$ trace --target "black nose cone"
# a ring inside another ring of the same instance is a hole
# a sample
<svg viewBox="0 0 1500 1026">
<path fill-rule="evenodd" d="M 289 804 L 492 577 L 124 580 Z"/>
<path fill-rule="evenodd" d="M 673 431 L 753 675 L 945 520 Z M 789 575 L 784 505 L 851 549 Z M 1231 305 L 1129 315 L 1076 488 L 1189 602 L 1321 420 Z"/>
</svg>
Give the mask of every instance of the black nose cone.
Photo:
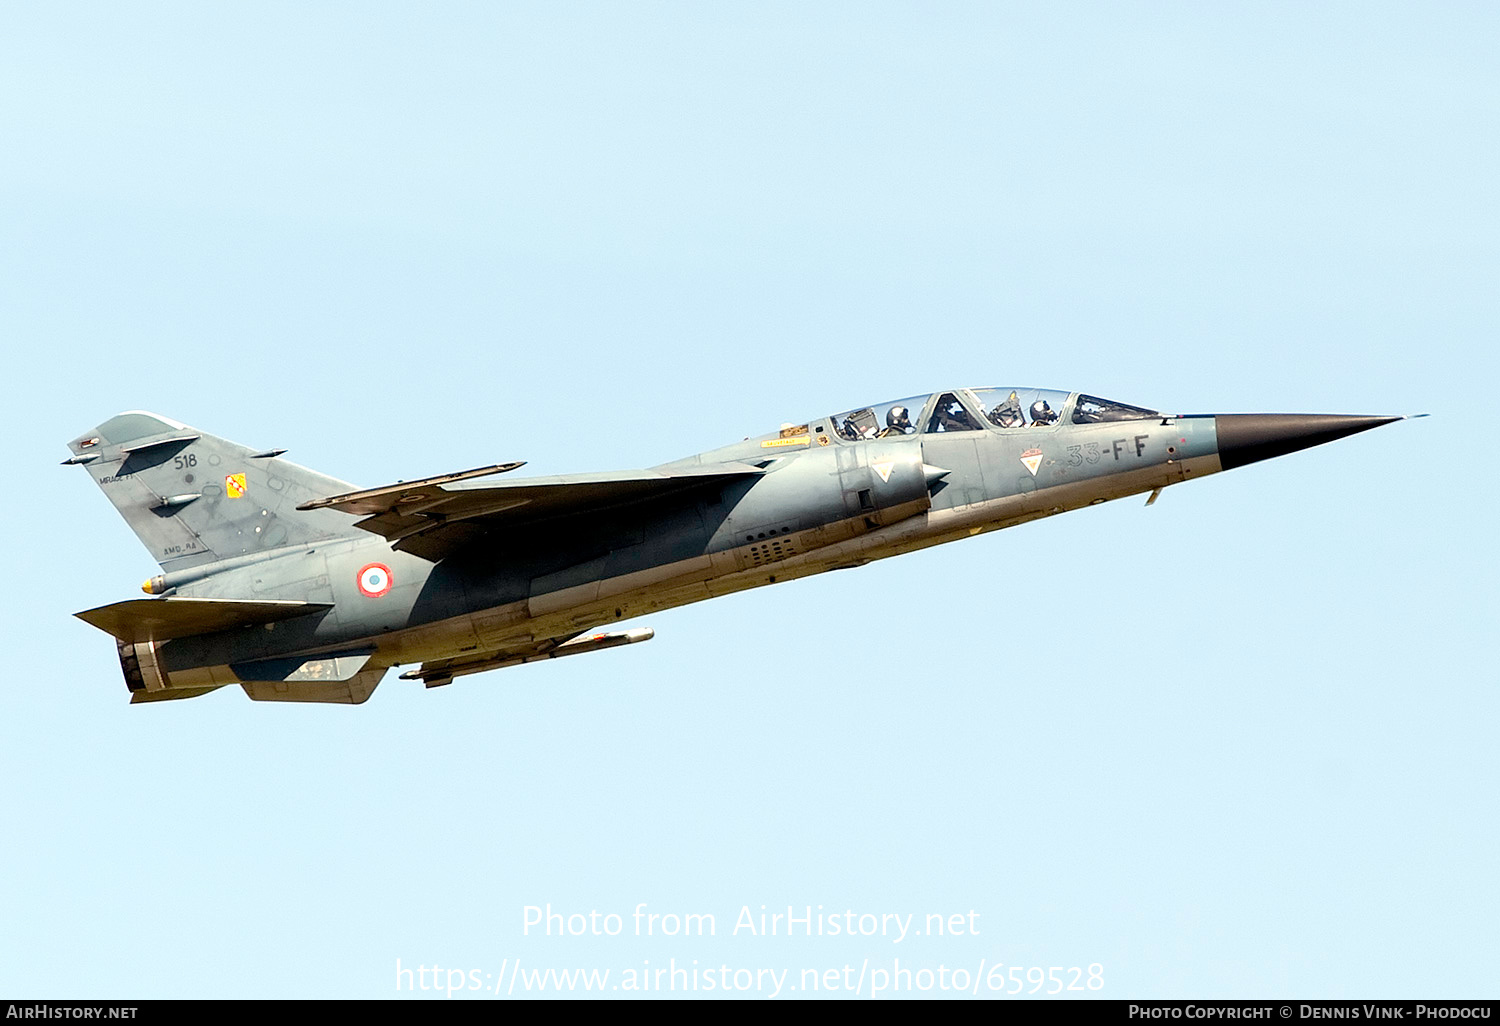
<svg viewBox="0 0 1500 1026">
<path fill-rule="evenodd" d="M 1237 414 L 1215 416 L 1218 451 L 1223 470 L 1227 470 L 1332 441 L 1402 419 L 1397 417 L 1308 414 Z"/>
</svg>

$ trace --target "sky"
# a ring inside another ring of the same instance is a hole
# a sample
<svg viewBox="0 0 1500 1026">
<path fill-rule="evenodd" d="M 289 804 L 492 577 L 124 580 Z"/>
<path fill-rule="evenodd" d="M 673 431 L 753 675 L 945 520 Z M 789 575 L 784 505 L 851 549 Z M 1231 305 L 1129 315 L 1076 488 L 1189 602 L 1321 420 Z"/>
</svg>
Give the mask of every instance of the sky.
<svg viewBox="0 0 1500 1026">
<path fill-rule="evenodd" d="M 1500 315 L 1500 10 L 1483 3 L 325 3 L 20 3 L 0 11 L 0 335 L 5 355 L 8 579 L 0 743 L 0 992 L 17 997 L 335 997 L 480 1000 L 568 992 L 547 970 L 610 972 L 583 996 L 950 998 L 1060 988 L 1060 997 L 1497 997 L 1497 879 L 1496 468 L 1491 392 Z M 1148 510 L 1138 497 L 870 565 L 653 615 L 651 644 L 471 677 L 431 692 L 392 676 L 357 708 L 254 704 L 237 692 L 131 709 L 111 640 L 70 614 L 131 596 L 157 567 L 67 452 L 65 442 L 122 410 L 148 409 L 366 487 L 519 458 L 538 475 L 648 466 L 860 404 L 957 386 L 1059 387 L 1173 412 L 1433 414 L 1169 490 Z"/>
</svg>

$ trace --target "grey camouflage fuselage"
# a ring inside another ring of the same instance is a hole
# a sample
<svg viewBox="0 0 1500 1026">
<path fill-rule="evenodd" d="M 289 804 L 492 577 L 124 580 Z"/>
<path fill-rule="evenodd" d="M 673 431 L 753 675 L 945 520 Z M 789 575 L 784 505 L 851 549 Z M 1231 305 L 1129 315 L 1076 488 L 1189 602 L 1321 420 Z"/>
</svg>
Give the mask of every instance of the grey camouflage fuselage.
<svg viewBox="0 0 1500 1026">
<path fill-rule="evenodd" d="M 364 491 L 282 460 L 281 450 L 255 451 L 153 414 L 123 413 L 73 441 L 68 462 L 83 464 L 163 567 L 144 587 L 157 598 L 130 600 L 78 614 L 116 637 L 133 702 L 192 697 L 234 683 L 257 700 L 360 703 L 393 665 L 422 664 L 403 676 L 437 686 L 464 674 L 646 640 L 650 630 L 598 630 L 645 613 L 884 558 L 1125 496 L 1143 493 L 1378 426 L 1400 418 L 1311 415 L 1167 415 L 1083 395 L 1039 390 L 957 389 L 838 413 L 643 471 L 493 480 L 516 463 Z"/>
</svg>

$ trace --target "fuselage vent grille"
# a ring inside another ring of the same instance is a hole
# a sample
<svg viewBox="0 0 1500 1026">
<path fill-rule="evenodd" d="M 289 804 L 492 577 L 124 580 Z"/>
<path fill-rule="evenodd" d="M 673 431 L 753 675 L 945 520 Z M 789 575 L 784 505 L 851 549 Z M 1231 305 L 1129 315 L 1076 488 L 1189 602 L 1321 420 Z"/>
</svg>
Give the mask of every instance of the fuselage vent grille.
<svg viewBox="0 0 1500 1026">
<path fill-rule="evenodd" d="M 760 566 L 783 560 L 797 554 L 797 546 L 791 538 L 780 538 L 749 546 L 749 562 L 751 566 Z"/>
</svg>

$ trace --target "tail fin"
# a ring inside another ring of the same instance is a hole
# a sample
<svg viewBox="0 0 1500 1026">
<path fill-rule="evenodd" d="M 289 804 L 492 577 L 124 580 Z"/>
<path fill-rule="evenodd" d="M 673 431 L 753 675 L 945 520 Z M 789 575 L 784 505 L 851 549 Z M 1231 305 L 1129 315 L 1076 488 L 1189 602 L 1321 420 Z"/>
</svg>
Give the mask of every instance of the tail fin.
<svg viewBox="0 0 1500 1026">
<path fill-rule="evenodd" d="M 279 459 L 282 450 L 259 451 L 207 434 L 156 414 L 134 411 L 115 416 L 69 444 L 74 456 L 64 463 L 82 464 L 165 571 L 182 570 L 243 555 L 322 540 L 363 535 L 348 518 L 332 510 L 297 511 L 298 503 L 349 490 L 350 485 Z"/>
</svg>

